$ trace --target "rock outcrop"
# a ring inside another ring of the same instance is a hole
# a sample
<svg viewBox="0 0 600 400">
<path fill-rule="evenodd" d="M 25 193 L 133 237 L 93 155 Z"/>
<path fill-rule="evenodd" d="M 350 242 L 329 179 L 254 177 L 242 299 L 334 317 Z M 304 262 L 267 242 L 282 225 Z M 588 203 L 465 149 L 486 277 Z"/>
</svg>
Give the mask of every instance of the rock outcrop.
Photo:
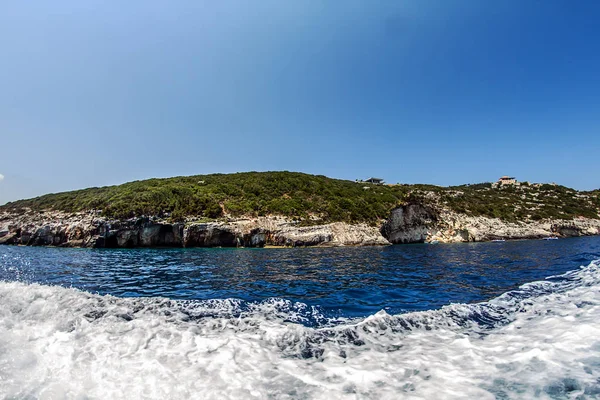
<svg viewBox="0 0 600 400">
<path fill-rule="evenodd" d="M 474 241 L 486 241 L 502 239 L 508 240 L 521 239 L 538 239 L 552 236 L 565 237 L 600 235 L 600 220 L 583 218 L 568 220 L 555 220 L 508 222 L 496 218 L 476 217 L 470 217 L 455 213 L 445 212 L 442 218 L 443 223 L 430 232 L 430 241 L 451 242 Z"/>
<path fill-rule="evenodd" d="M 307 246 L 387 245 L 391 244 L 379 233 L 377 228 L 362 224 L 354 225 L 339 223 L 301 227 L 296 223 L 280 217 L 267 217 L 233 220 L 226 222 L 214 222 L 200 223 L 192 221 L 185 223 L 172 223 L 154 218 L 141 218 L 125 220 L 109 220 L 92 213 L 79 213 L 69 214 L 50 211 L 41 213 L 0 214 L 0 244 L 73 247 L 118 248 L 151 247 L 263 247 L 267 245 L 292 247 Z"/>
<path fill-rule="evenodd" d="M 450 243 L 457 242 L 476 242 L 498 240 L 537 239 L 553 236 L 564 237 L 595 235 L 600 235 L 600 219 L 579 218 L 571 220 L 556 220 L 509 222 L 494 218 L 468 216 L 445 210 L 436 210 L 432 207 L 416 204 L 412 204 L 394 209 L 390 217 L 382 227 L 382 234 L 392 243 L 411 243 L 434 242 Z"/>
<path fill-rule="evenodd" d="M 207 223 L 202 223 L 200 224 L 193 224 L 185 228 L 184 232 L 182 245 L 185 247 L 235 247 L 241 244 L 238 240 L 236 234 L 232 228 L 223 224 Z"/>
<path fill-rule="evenodd" d="M 488 241 L 498 239 L 532 239 L 552 236 L 567 237 L 600 234 L 600 220 L 579 217 L 571 220 L 554 220 L 509 222 L 494 218 L 468 216 L 453 212 L 434 203 L 413 202 L 392 210 L 388 219 L 379 228 L 362 224 L 333 223 L 301 227 L 297 222 L 278 216 L 226 220 L 218 222 L 200 222 L 191 220 L 184 223 L 171 223 L 162 219 L 148 217 L 125 220 L 109 220 L 93 212 L 73 213 L 69 214 L 57 211 L 9 213 L 0 213 L 0 244 L 11 245 L 115 248 L 152 247 L 197 247 L 334 246 L 382 245 L 405 243 Z"/>
<path fill-rule="evenodd" d="M 438 214 L 433 208 L 417 203 L 411 203 L 392 210 L 390 217 L 383 225 L 381 229 L 381 234 L 392 243 L 396 244 L 401 243 L 422 243 L 426 241 L 432 229 L 434 229 L 438 220 Z"/>
</svg>

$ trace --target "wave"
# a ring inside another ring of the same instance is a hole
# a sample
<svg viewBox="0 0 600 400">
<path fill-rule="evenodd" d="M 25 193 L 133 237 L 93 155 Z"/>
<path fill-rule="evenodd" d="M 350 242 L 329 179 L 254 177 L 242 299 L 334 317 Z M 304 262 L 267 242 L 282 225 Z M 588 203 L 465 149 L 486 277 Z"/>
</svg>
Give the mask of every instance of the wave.
<svg viewBox="0 0 600 400">
<path fill-rule="evenodd" d="M 326 318 L 317 308 L 280 299 L 251 303 L 234 299 L 199 301 L 179 301 L 162 298 L 120 298 L 93 294 L 75 289 L 16 282 L 0 282 L 0 397 L 5 398 L 305 398 L 533 398 L 600 398 L 600 260 L 578 270 L 527 284 L 487 302 L 472 304 L 453 304 L 437 310 L 394 315 L 382 311 L 363 319 Z"/>
</svg>

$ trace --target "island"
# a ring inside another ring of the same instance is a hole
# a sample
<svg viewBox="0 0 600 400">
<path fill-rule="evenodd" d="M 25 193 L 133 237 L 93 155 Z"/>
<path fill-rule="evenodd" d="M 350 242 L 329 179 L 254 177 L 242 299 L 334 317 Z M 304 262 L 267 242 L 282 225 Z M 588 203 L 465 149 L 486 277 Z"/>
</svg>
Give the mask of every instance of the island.
<svg viewBox="0 0 600 400">
<path fill-rule="evenodd" d="M 86 189 L 46 195 L 31 199 L 10 202 L 0 207 L 0 244 L 13 245 L 108 248 L 160 247 L 266 247 L 343 246 L 465 242 L 600 235 L 600 190 L 580 191 L 556 184 L 519 182 L 514 177 L 501 177 L 499 181 L 446 187 L 423 184 L 387 184 L 380 178 L 351 181 L 295 172 L 276 171 L 202 175 L 135 181 L 120 185 Z"/>
</svg>

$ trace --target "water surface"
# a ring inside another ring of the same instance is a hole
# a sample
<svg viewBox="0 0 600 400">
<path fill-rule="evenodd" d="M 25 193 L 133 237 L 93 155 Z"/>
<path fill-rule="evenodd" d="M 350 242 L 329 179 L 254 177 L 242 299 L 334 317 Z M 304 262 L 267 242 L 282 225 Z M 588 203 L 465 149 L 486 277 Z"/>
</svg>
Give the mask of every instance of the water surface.
<svg viewBox="0 0 600 400">
<path fill-rule="evenodd" d="M 0 247 L 0 280 L 16 280 L 80 288 L 91 292 L 126 297 L 159 296 L 174 299 L 194 299 L 198 300 L 235 298 L 247 301 L 259 301 L 274 297 L 320 307 L 325 313 L 350 317 L 367 316 L 383 309 L 391 313 L 435 309 L 451 303 L 469 303 L 491 299 L 522 284 L 569 271 L 600 258 L 600 238 L 592 237 L 552 241 L 536 240 L 461 244 L 411 245 L 376 247 L 267 249 L 72 249 L 17 247 Z"/>
<path fill-rule="evenodd" d="M 0 398 L 17 399 L 378 399 L 600 399 L 600 260 L 600 237 L 542 241 L 324 249 L 166 249 L 108 250 L 0 247 Z"/>
</svg>

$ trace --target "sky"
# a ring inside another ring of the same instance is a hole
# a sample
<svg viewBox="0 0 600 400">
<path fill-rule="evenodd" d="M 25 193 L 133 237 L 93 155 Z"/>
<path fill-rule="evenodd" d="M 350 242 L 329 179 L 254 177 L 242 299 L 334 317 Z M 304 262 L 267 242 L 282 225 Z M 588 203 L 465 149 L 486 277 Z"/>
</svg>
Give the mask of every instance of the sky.
<svg viewBox="0 0 600 400">
<path fill-rule="evenodd" d="M 600 1 L 530 0 L 479 1 L 475 0 L 253 1 L 153 1 L 59 0 L 55 1 L 7 1 L 0 4 L 0 203 L 49 193 L 156 177 L 247 171 L 290 170 L 352 180 L 378 176 L 391 183 L 427 183 L 443 185 L 496 181 L 502 174 L 533 182 L 554 182 L 582 190 L 600 188 Z"/>
</svg>

